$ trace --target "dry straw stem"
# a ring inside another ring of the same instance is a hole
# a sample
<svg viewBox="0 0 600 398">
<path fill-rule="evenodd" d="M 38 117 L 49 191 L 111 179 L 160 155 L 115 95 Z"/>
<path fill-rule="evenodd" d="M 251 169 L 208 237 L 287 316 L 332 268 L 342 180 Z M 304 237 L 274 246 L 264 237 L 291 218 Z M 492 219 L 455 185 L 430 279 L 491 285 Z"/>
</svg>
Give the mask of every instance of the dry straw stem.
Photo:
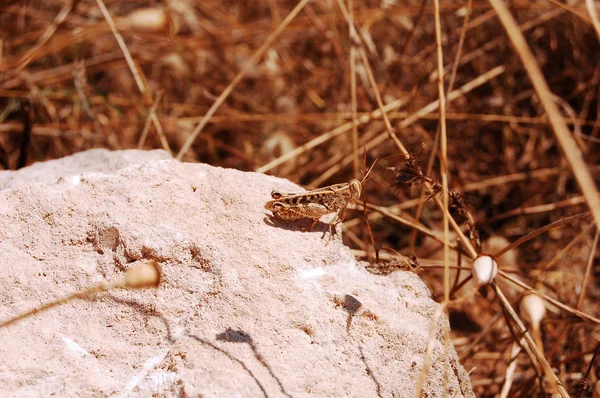
<svg viewBox="0 0 600 398">
<path fill-rule="evenodd" d="M 148 117 L 138 143 L 137 148 L 142 149 L 148 134 L 150 126 L 154 118 Z M 157 94 L 153 104 L 150 110 L 150 114 L 156 116 L 156 111 L 157 109 L 163 94 L 162 90 L 157 93 Z"/>
<path fill-rule="evenodd" d="M 566 254 L 577 244 L 585 238 L 592 231 L 596 224 L 592 221 L 574 238 L 555 255 L 549 262 L 544 265 L 542 272 L 538 279 L 543 280 L 545 274 L 561 259 Z"/>
<path fill-rule="evenodd" d="M 486 220 L 487 223 L 490 224 L 497 221 L 519 215 L 524 215 L 537 214 L 545 212 L 550 212 L 556 210 L 560 208 L 574 206 L 586 203 L 584 196 L 578 196 L 560 201 L 546 204 L 527 207 L 520 207 L 491 217 Z"/>
<path fill-rule="evenodd" d="M 262 56 L 288 25 L 306 5 L 311 0 L 301 0 L 288 15 L 278 26 L 265 41 L 255 52 L 212 105 L 181 148 L 176 158 L 180 161 L 191 147 L 198 135 L 199 135 L 210 119 L 233 90 L 238 83 L 243 79 L 250 69 L 256 65 Z"/>
<path fill-rule="evenodd" d="M 600 228 L 597 228 L 595 236 L 592 244 L 591 249 L 586 266 L 584 277 L 582 282 L 581 289 L 576 306 L 579 311 L 582 305 L 587 292 L 587 288 L 593 266 L 597 248 L 599 238 Z"/>
<path fill-rule="evenodd" d="M 355 40 L 358 40 L 354 22 L 353 0 L 348 0 L 349 19 L 350 23 L 348 24 L 350 41 L 351 42 L 350 55 L 350 72 L 351 94 L 352 122 L 352 144 L 354 160 L 353 167 L 353 174 L 355 179 L 359 179 L 359 166 L 358 143 L 358 112 L 357 93 L 356 70 L 356 49 Z"/>
<path fill-rule="evenodd" d="M 113 33 L 130 69 L 132 73 L 139 90 L 145 97 L 146 93 L 146 88 L 141 78 L 140 74 L 130 53 L 125 42 L 120 34 L 117 29 L 116 25 L 104 3 L 102 0 L 96 0 L 97 4 Z"/>
<path fill-rule="evenodd" d="M 503 307 L 517 325 L 524 339 L 527 343 L 524 347 L 528 353 L 532 352 L 538 362 L 542 367 L 546 376 L 550 381 L 552 383 L 555 390 L 562 397 L 569 397 L 569 395 L 547 361 L 543 354 L 542 354 L 528 331 L 512 307 L 510 303 L 499 288 L 495 282 L 490 285 L 493 287 L 500 302 Z"/>
<path fill-rule="evenodd" d="M 506 71 L 505 65 L 500 65 L 486 72 L 453 91 L 446 96 L 446 102 L 449 103 L 498 76 Z M 398 130 L 404 129 L 411 125 L 426 115 L 438 109 L 439 105 L 439 99 L 431 102 L 417 111 L 413 113 L 405 119 L 398 123 Z M 337 156 L 331 163 L 335 164 L 330 169 L 318 178 L 313 181 L 310 185 L 319 185 L 348 165 L 352 160 L 352 155 L 344 157 L 341 161 Z M 388 137 L 388 132 L 383 132 L 365 144 L 366 150 L 370 150 L 376 147 L 385 141 Z M 383 110 L 388 111 L 390 106 L 404 100 L 397 100 L 385 106 Z M 377 117 L 381 117 L 381 113 L 377 109 Z"/>
<path fill-rule="evenodd" d="M 579 17 L 589 23 L 593 22 L 583 13 L 576 8 L 573 7 L 568 4 L 564 3 L 559 0 L 549 0 L 550 2 L 559 7 Z M 578 1 L 571 1 L 572 4 L 576 5 Z"/>
<path fill-rule="evenodd" d="M 508 245 L 498 252 L 493 255 L 498 258 L 510 250 L 517 247 L 530 240 L 540 235 L 545 232 L 581 218 L 588 216 L 591 213 L 587 212 L 564 218 L 549 224 L 545 226 L 535 230 L 525 235 Z"/>
<path fill-rule="evenodd" d="M 522 349 L 520 345 L 516 342 L 513 342 L 513 345 L 511 355 L 511 359 L 510 363 L 505 372 L 505 380 L 500 394 L 500 398 L 508 398 L 514 378 L 514 374 L 518 361 L 518 355 Z"/>
<path fill-rule="evenodd" d="M 477 58 L 482 56 L 487 52 L 492 50 L 504 43 L 504 36 L 498 36 L 498 37 L 485 43 L 480 47 L 467 53 L 459 59 L 459 67 L 473 61 Z M 553 9 L 532 20 L 526 22 L 519 26 L 519 28 L 522 32 L 526 32 L 535 28 L 546 22 L 547 22 L 565 13 L 565 10 L 561 9 Z M 472 27 L 477 26 L 485 21 L 495 15 L 495 11 L 491 10 L 479 19 L 475 19 L 471 22 Z M 431 73 L 430 80 L 433 81 L 437 76 L 437 70 Z M 445 68 L 445 72 L 449 72 L 450 64 Z"/>
<path fill-rule="evenodd" d="M 439 0 L 434 0 L 435 34 L 437 53 L 438 87 L 440 124 L 440 172 L 442 180 L 442 199 L 443 219 L 444 241 L 444 265 L 446 266 L 444 274 L 444 293 L 445 301 L 449 303 L 450 297 L 450 271 L 448 267 L 450 260 L 450 253 L 448 243 L 450 238 L 449 231 L 449 224 L 448 171 L 447 165 L 448 163 L 447 152 L 448 148 L 446 122 L 445 116 L 446 110 L 446 102 L 444 86 L 444 70 L 441 33 L 440 7 Z"/>
<path fill-rule="evenodd" d="M 600 21 L 597 12 L 595 3 L 597 3 L 593 0 L 586 0 L 586 7 L 590 15 L 592 24 L 593 24 L 595 30 L 598 37 L 599 42 L 600 40 Z"/>
<path fill-rule="evenodd" d="M 495 177 L 467 184 L 461 188 L 461 192 L 465 193 L 470 191 L 481 190 L 496 186 L 503 185 L 512 182 L 522 181 L 526 179 L 532 180 L 538 178 L 543 178 L 556 175 L 564 171 L 560 168 L 555 167 L 551 168 L 540 169 L 525 173 L 523 172 Z M 394 214 L 398 211 L 405 210 L 419 205 L 421 198 L 411 199 L 395 205 L 387 207 L 379 206 L 378 211 L 369 213 L 369 221 L 377 221 L 383 215 Z M 534 206 L 530 208 L 518 209 L 509 213 L 522 214 L 532 214 L 536 212 L 549 211 L 553 206 L 557 208 L 565 206 L 574 205 L 585 203 L 585 198 L 581 197 L 576 197 L 567 200 L 546 205 Z M 360 220 L 355 218 L 344 223 L 345 228 L 349 228 L 358 224 Z M 493 217 L 488 222 L 496 221 L 499 217 Z"/>
<path fill-rule="evenodd" d="M 478 190 L 483 190 L 492 187 L 525 180 L 528 179 L 532 179 L 549 177 L 557 175 L 564 171 L 561 167 L 552 167 L 550 168 L 546 168 L 525 172 L 521 172 L 494 177 L 480 181 L 466 184 L 462 187 L 461 191 L 464 192 Z M 600 166 L 596 166 L 589 169 L 595 172 L 600 171 Z"/>
<path fill-rule="evenodd" d="M 463 363 L 465 359 L 471 355 L 482 341 L 486 338 L 495 326 L 500 319 L 504 319 L 502 317 L 503 312 L 499 311 L 491 319 L 479 333 L 475 336 L 469 340 L 469 345 L 463 350 L 463 354 L 459 358 L 459 362 Z"/>
<path fill-rule="evenodd" d="M 394 214 L 386 210 L 385 208 L 371 204 L 361 203 L 361 206 L 366 206 L 369 210 L 374 210 L 402 224 L 415 229 L 429 236 L 435 240 L 443 244 L 446 242 L 450 248 L 454 250 L 458 250 L 457 246 L 443 237 L 438 236 L 435 232 L 427 228 L 421 224 L 415 221 L 411 221 L 404 218 L 396 214 Z"/>
<path fill-rule="evenodd" d="M 344 112 L 312 113 L 308 112 L 301 114 L 281 114 L 273 113 L 218 115 L 211 117 L 208 123 L 241 122 L 273 122 L 284 123 L 311 122 L 329 120 L 352 120 L 352 112 Z M 446 120 L 463 121 L 495 122 L 540 125 L 549 125 L 549 121 L 543 116 L 536 117 L 495 114 L 446 112 Z M 600 127 L 600 123 L 580 117 L 575 119 L 571 118 L 565 119 L 568 125 L 574 125 Z M 16 97 L 27 98 L 28 91 L 12 90 L 0 90 L 0 95 L 10 97 Z M 413 113 L 404 111 L 391 111 L 386 113 L 390 120 L 405 119 Z M 357 112 L 357 125 L 361 124 L 360 120 L 370 120 L 372 112 Z M 178 118 L 178 122 L 187 123 L 195 123 L 200 121 L 203 117 L 184 117 Z M 428 120 L 439 120 L 439 114 L 422 115 L 421 119 Z M 47 96 L 53 98 L 62 98 L 62 93 L 52 93 Z M 388 110 L 391 103 L 385 106 Z"/>
<path fill-rule="evenodd" d="M 419 377 L 417 384 L 417 388 L 414 395 L 415 398 L 420 398 L 422 395 L 422 389 L 425 382 L 433 353 L 434 348 L 436 340 L 436 334 L 438 330 L 437 326 L 441 318 L 442 314 L 446 309 L 448 301 L 444 301 L 439 305 L 431 319 L 431 324 L 429 330 L 428 342 L 425 356 L 425 360 L 420 372 Z M 443 329 L 446 329 L 445 324 Z M 446 362 L 444 359 L 444 363 Z"/>
<path fill-rule="evenodd" d="M 342 0 L 338 0 L 337 3 L 348 23 L 351 35 L 351 50 L 355 51 L 351 54 L 355 54 L 357 48 L 361 59 L 362 63 L 365 68 L 369 82 L 376 98 L 377 104 L 382 116 L 389 136 L 404 156 L 408 156 L 408 152 L 396 135 L 394 131 L 386 111 L 385 112 L 383 101 L 369 62 L 368 56 L 360 39 L 353 19 L 348 11 L 345 7 Z M 356 89 L 354 73 L 353 75 L 354 82 L 352 98 L 353 104 L 353 119 L 352 123 L 353 129 L 353 143 L 356 143 L 356 149 L 358 145 L 357 127 L 355 115 L 356 95 L 355 91 Z M 354 164 L 357 164 L 357 150 L 353 149 L 353 154 Z M 355 71 L 351 67 L 351 74 Z"/>
<path fill-rule="evenodd" d="M 12 73 L 15 74 L 24 69 L 34 58 L 36 54 L 50 39 L 54 34 L 60 25 L 65 21 L 67 17 L 77 4 L 78 0 L 72 0 L 66 4 L 65 4 L 61 10 L 56 16 L 50 26 L 48 26 L 37 42 L 20 60 Z"/>
<path fill-rule="evenodd" d="M 467 31 L 469 27 L 469 20 L 472 10 L 472 0 L 468 0 L 467 9 L 463 22 L 460 34 L 458 46 L 454 61 L 452 65 L 451 73 L 448 88 L 449 93 L 453 90 L 458 68 Z M 420 220 L 425 203 L 426 187 L 422 185 L 419 197 L 419 204 L 416 211 L 415 219 Z M 430 154 L 425 173 L 425 175 L 430 175 L 433 168 L 435 157 L 436 159 L 436 152 L 434 149 Z M 414 229 L 411 233 L 410 243 L 410 247 L 414 248 L 416 243 L 417 233 Z M 438 126 L 433 142 L 432 148 L 437 148 L 440 131 L 440 126 Z M 441 73 L 438 69 L 438 76 L 443 75 L 444 71 L 443 69 Z M 447 120 L 447 114 L 445 111 L 444 116 Z"/>
<path fill-rule="evenodd" d="M 128 48 L 125 42 L 119 32 L 114 21 L 104 3 L 103 0 L 96 0 L 97 3 L 114 36 L 125 58 L 140 92 L 145 99 L 149 98 L 147 90 Z M 164 150 L 171 154 L 172 152 L 159 121 L 155 113 L 151 112 L 150 117 L 155 127 Z"/>
<path fill-rule="evenodd" d="M 97 293 L 119 288 L 137 289 L 151 287 L 157 288 L 159 286 L 161 279 L 160 269 L 156 261 L 149 261 L 131 268 L 120 278 L 113 281 L 100 284 L 74 293 L 68 296 L 58 299 L 26 312 L 0 323 L 0 328 L 8 326 L 18 321 L 41 312 L 76 299 L 86 297 Z"/>
<path fill-rule="evenodd" d="M 264 173 L 270 170 L 331 139 L 339 135 L 352 129 L 353 123 L 349 122 L 323 134 L 290 152 L 287 153 L 257 169 L 255 172 Z M 490 80 L 505 72 L 505 66 L 498 66 L 475 78 L 459 88 L 451 92 L 447 97 L 447 101 L 449 102 L 484 84 Z M 438 106 L 438 99 L 427 105 L 416 112 L 411 114 L 401 122 L 399 129 L 407 127 L 419 119 L 436 110 Z M 358 125 L 363 125 L 374 119 L 382 118 L 382 113 L 380 109 L 370 112 L 369 117 L 361 116 L 358 121 Z M 405 105 L 409 100 L 405 98 L 394 101 L 384 106 L 383 111 L 389 112 Z M 383 142 L 388 138 L 387 132 L 379 135 L 366 145 L 366 149 L 369 150 Z M 345 164 L 336 167 L 335 173 L 352 161 L 352 154 L 341 162 Z"/>
<path fill-rule="evenodd" d="M 585 313 L 581 311 L 564 304 L 559 301 L 552 298 L 547 295 L 540 292 L 523 282 L 518 279 L 512 277 L 507 273 L 499 269 L 498 274 L 509 281 L 533 294 L 534 294 L 540 297 L 556 307 L 565 311 L 580 318 L 587 320 L 600 325 L 600 319 Z"/>
<path fill-rule="evenodd" d="M 419 376 L 418 387 L 414 397 L 420 397 L 425 380 L 425 376 L 428 372 L 430 359 L 432 355 L 433 342 L 435 341 L 434 329 L 437 331 L 436 325 L 439 317 L 442 312 L 447 313 L 446 307 L 450 300 L 450 248 L 449 243 L 450 239 L 449 222 L 450 216 L 449 212 L 447 151 L 446 108 L 446 99 L 444 87 L 444 68 L 442 48 L 440 12 L 440 5 L 439 0 L 434 0 L 435 36 L 436 40 L 437 56 L 439 110 L 440 120 L 439 124 L 441 137 L 440 156 L 442 183 L 442 197 L 443 223 L 444 237 L 443 241 L 444 255 L 444 301 L 437 309 L 430 332 L 425 362 Z M 464 245 L 472 251 L 474 250 L 458 226 L 451 220 Z M 444 346 L 447 349 L 449 338 L 448 328 L 444 328 L 445 335 Z M 444 360 L 445 373 L 448 371 L 447 366 L 447 361 Z M 447 390 L 447 378 L 444 378 L 445 390 Z M 430 184 L 426 182 L 424 185 L 430 189 Z M 436 197 L 436 202 L 439 206 L 439 198 Z"/>
<path fill-rule="evenodd" d="M 338 0 L 337 3 L 346 19 L 347 22 L 350 26 L 351 32 L 353 33 L 352 40 L 352 48 L 358 47 L 358 52 L 361 57 L 362 63 L 365 68 L 369 82 L 375 95 L 377 104 L 383 118 L 389 138 L 391 138 L 403 155 L 407 156 L 408 152 L 394 132 L 389 119 L 385 110 L 380 91 L 379 90 L 369 62 L 367 54 L 360 40 L 355 26 L 353 20 L 351 20 L 342 0 Z"/>
<path fill-rule="evenodd" d="M 546 81 L 514 18 L 502 0 L 488 0 L 497 13 L 524 65 L 550 121 L 558 141 L 592 212 L 596 224 L 600 229 L 600 197 L 590 173 L 582 157 L 581 153 L 566 124 L 556 104 Z"/>
</svg>

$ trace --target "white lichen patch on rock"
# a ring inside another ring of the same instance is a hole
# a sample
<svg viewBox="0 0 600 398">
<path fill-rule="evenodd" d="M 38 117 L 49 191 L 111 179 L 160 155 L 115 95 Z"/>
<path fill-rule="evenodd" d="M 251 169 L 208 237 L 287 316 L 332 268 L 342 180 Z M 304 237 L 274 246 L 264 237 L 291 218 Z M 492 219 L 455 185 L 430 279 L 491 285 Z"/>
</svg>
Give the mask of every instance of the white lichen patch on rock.
<svg viewBox="0 0 600 398">
<path fill-rule="evenodd" d="M 272 220 L 264 207 L 273 187 L 291 192 L 300 189 L 288 181 L 268 176 L 170 160 L 164 151 L 134 151 L 110 152 L 97 150 L 11 172 L 0 172 L 0 246 L 0 321 L 43 303 L 101 281 L 117 278 L 137 260 L 152 259 L 159 263 L 163 273 L 160 288 L 102 293 L 91 299 L 73 301 L 0 329 L 0 384 L 6 396 L 216 396 L 413 397 L 424 357 L 431 319 L 437 307 L 424 284 L 412 273 L 396 272 L 388 276 L 376 276 L 365 271 L 339 239 L 321 238 L 329 226 L 320 222 L 311 232 L 303 232 L 301 223 Z M 430 397 L 473 396 L 468 379 L 453 348 L 437 341 L 424 389 Z M 81 356 L 64 338 L 89 354 Z M 440 321 L 438 337 L 447 323 Z M 80 183 L 69 183 L 73 175 Z"/>
</svg>

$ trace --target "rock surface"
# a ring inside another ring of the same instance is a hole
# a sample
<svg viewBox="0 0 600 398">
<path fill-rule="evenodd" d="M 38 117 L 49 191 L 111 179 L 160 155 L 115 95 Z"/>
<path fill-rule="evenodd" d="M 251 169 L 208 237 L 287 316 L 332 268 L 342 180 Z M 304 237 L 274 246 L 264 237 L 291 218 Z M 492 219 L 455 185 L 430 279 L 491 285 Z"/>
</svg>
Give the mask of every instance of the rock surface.
<svg viewBox="0 0 600 398">
<path fill-rule="evenodd" d="M 365 271 L 338 239 L 321 239 L 327 225 L 320 222 L 312 232 L 303 232 L 301 223 L 272 222 L 263 206 L 273 188 L 294 192 L 300 189 L 288 181 L 269 176 L 168 160 L 165 152 L 95 150 L 0 175 L 0 262 L 0 321 L 72 292 L 116 277 L 143 259 L 155 259 L 161 266 L 164 280 L 158 289 L 118 290 L 72 301 L 0 329 L 0 385 L 5 396 L 188 396 L 401 397 L 413 397 L 424 361 L 431 320 L 437 308 L 424 284 L 412 273 L 396 272 L 387 276 L 375 276 Z M 473 396 L 468 378 L 452 347 L 445 348 L 442 342 L 445 323 L 440 321 L 423 397 Z"/>
</svg>

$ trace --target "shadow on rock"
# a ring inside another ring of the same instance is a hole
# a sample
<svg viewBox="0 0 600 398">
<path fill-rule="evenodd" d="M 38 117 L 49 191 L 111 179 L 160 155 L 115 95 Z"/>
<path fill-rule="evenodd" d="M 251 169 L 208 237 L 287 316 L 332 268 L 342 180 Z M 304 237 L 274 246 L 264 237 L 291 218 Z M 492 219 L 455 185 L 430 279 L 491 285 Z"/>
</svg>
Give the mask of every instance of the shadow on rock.
<svg viewBox="0 0 600 398">
<path fill-rule="evenodd" d="M 352 321 L 354 317 L 358 312 L 362 306 L 362 303 L 357 299 L 351 295 L 345 294 L 343 301 L 338 299 L 334 301 L 336 305 L 340 306 L 348 313 L 348 317 L 346 323 L 346 328 L 348 336 L 351 340 L 351 331 Z M 364 363 L 366 371 L 369 376 L 373 381 L 376 387 L 378 397 L 381 397 L 381 386 L 376 378 L 367 362 L 361 345 L 356 345 L 360 353 L 360 360 Z"/>
<path fill-rule="evenodd" d="M 291 397 L 285 390 L 280 380 L 273 372 L 269 365 L 258 351 L 257 348 L 250 335 L 241 330 L 234 330 L 229 328 L 224 332 L 216 335 L 216 339 L 220 341 L 228 342 L 233 343 L 244 343 L 249 345 L 253 352 L 257 360 L 266 368 L 269 373 L 279 386 L 281 392 L 286 396 Z"/>
</svg>

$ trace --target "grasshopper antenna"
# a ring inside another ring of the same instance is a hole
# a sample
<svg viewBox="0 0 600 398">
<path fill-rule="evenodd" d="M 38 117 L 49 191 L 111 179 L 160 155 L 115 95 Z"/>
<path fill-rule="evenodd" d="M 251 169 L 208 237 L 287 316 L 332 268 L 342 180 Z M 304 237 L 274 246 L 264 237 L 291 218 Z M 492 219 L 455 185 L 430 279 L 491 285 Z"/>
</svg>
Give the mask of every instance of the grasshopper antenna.
<svg viewBox="0 0 600 398">
<path fill-rule="evenodd" d="M 368 178 L 376 163 L 378 159 L 376 159 L 367 171 L 363 178 L 361 182 L 361 184 L 363 184 L 369 180 L 371 178 Z M 376 174 L 372 176 L 370 177 L 373 178 Z"/>
</svg>

